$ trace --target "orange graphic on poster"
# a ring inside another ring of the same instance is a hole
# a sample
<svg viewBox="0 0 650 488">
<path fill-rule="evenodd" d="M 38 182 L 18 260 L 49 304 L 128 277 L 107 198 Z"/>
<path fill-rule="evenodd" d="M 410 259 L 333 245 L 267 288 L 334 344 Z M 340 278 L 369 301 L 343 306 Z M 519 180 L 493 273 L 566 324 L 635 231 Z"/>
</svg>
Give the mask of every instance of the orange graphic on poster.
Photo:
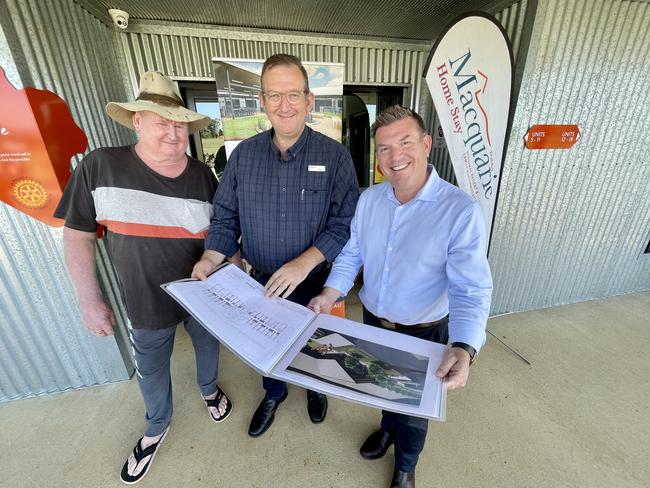
<svg viewBox="0 0 650 488">
<path fill-rule="evenodd" d="M 52 226 L 63 226 L 63 221 L 52 216 L 70 176 L 70 161 L 73 155 L 86 151 L 87 139 L 84 133 L 75 123 L 65 102 L 53 92 L 28 87 L 18 91 L 8 80 L 0 67 L 0 198 L 3 202 L 40 221 Z"/>
<path fill-rule="evenodd" d="M 13 195 L 20 204 L 30 208 L 42 208 L 46 207 L 49 200 L 49 195 L 46 189 L 37 181 L 31 178 L 21 178 L 14 181 L 12 186 L 13 188 Z"/>
</svg>

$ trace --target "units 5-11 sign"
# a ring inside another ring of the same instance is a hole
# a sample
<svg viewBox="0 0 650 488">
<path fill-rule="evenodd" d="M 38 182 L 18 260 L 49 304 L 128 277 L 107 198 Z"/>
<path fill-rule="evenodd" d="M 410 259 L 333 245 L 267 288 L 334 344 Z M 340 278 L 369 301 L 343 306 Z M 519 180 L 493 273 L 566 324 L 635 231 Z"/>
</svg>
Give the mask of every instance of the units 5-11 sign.
<svg viewBox="0 0 650 488">
<path fill-rule="evenodd" d="M 534 125 L 529 129 L 524 137 L 525 144 L 528 149 L 567 149 L 571 147 L 580 139 L 581 136 L 578 125 Z"/>
</svg>

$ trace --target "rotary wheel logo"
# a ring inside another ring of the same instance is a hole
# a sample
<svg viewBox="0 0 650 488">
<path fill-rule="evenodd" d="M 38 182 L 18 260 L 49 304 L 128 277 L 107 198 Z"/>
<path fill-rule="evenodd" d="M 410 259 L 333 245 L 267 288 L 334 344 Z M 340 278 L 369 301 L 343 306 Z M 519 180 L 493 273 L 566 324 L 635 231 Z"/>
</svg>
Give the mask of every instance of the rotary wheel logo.
<svg viewBox="0 0 650 488">
<path fill-rule="evenodd" d="M 13 196 L 19 203 L 29 208 L 44 208 L 48 202 L 49 198 L 48 194 L 44 186 L 37 181 L 31 178 L 21 178 L 13 182 Z"/>
</svg>

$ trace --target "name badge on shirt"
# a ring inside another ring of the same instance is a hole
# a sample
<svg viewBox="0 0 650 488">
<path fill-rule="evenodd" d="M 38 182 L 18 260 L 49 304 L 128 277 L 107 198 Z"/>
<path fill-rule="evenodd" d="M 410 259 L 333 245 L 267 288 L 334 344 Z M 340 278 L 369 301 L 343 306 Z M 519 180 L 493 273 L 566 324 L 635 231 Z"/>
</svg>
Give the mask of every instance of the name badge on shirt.
<svg viewBox="0 0 650 488">
<path fill-rule="evenodd" d="M 308 171 L 311 172 L 324 172 L 327 170 L 326 169 L 325 165 L 308 165 Z"/>
</svg>

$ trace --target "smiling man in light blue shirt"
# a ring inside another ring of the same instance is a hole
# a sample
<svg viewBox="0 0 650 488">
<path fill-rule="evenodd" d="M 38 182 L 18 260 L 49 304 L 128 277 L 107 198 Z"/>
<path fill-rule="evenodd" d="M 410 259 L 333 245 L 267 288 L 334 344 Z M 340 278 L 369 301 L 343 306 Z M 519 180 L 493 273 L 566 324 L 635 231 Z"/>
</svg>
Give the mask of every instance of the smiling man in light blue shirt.
<svg viewBox="0 0 650 488">
<path fill-rule="evenodd" d="M 363 265 L 363 286 L 359 295 L 364 307 L 364 323 L 386 328 L 427 340 L 451 344 L 436 374 L 445 380 L 448 390 L 466 385 L 470 364 L 485 341 L 485 329 L 491 300 L 492 280 L 486 256 L 487 247 L 485 225 L 479 205 L 460 189 L 442 180 L 427 162 L 432 142 L 419 115 L 402 106 L 393 106 L 380 113 L 374 126 L 377 162 L 388 182 L 371 187 L 361 195 L 351 226 L 351 238 L 335 261 L 322 293 L 309 302 L 315 312 L 328 312 L 339 296 L 348 294 L 359 271 Z M 369 436 L 359 451 L 365 459 L 378 459 L 395 443 L 395 467 L 391 487 L 405 488 L 415 486 L 415 466 L 425 441 L 428 423 L 425 419 L 384 411 L 380 429 Z"/>
</svg>

